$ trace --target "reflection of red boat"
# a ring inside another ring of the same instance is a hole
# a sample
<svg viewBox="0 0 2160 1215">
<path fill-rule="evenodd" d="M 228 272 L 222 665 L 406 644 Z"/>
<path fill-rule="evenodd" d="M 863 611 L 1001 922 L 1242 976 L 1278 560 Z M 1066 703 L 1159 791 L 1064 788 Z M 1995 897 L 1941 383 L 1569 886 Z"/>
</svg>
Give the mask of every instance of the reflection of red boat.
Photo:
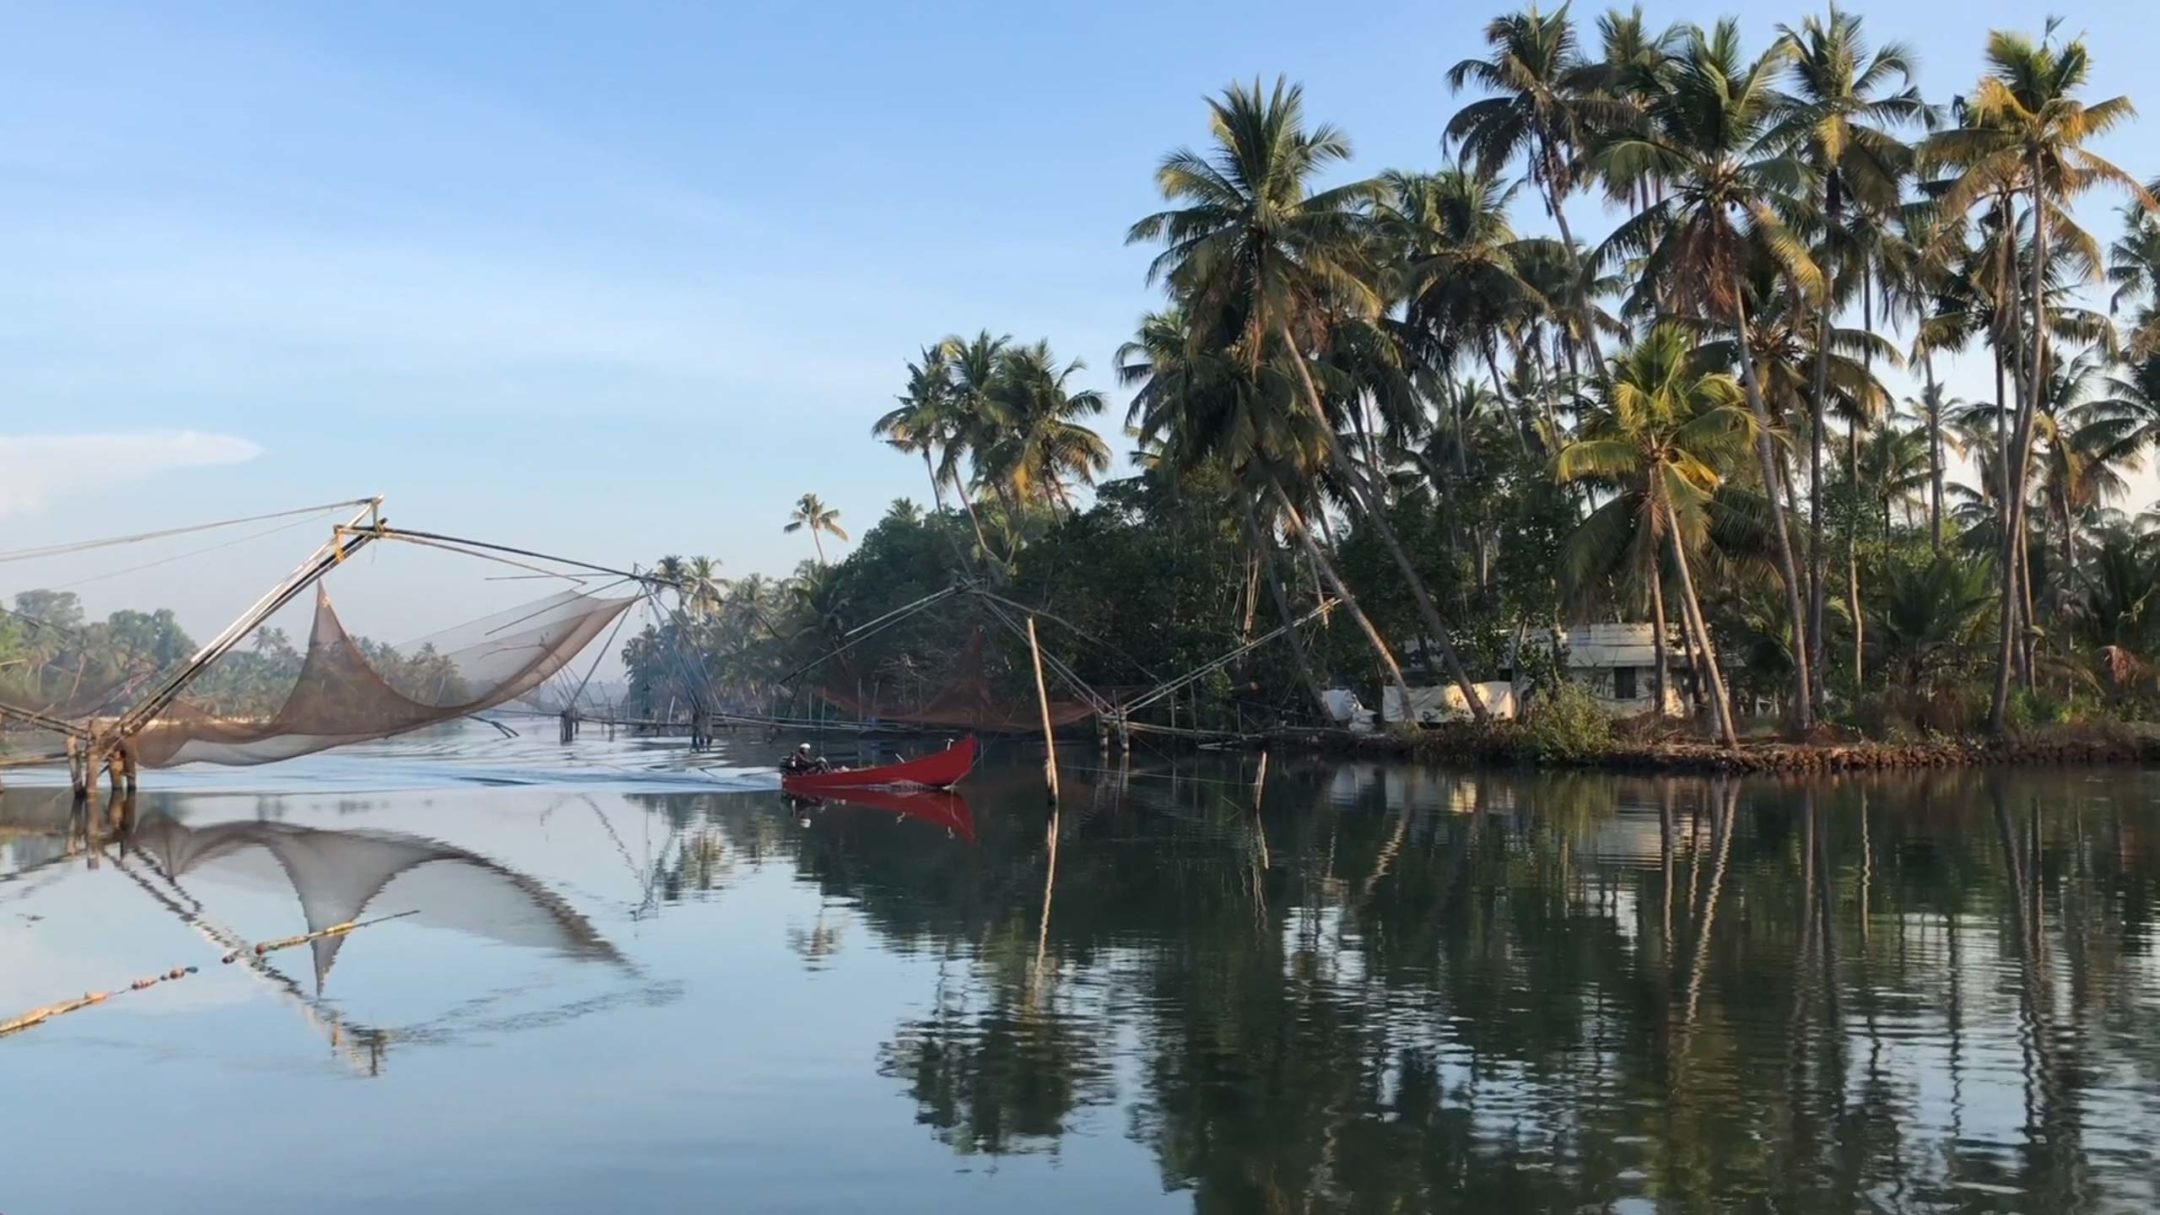
<svg viewBox="0 0 2160 1215">
<path fill-rule="evenodd" d="M 945 790 L 914 790 L 906 791 L 866 789 L 840 791 L 820 795 L 815 801 L 871 808 L 944 827 L 961 839 L 972 842 L 976 839 L 970 807 L 960 795 Z"/>
<path fill-rule="evenodd" d="M 944 751 L 902 762 L 856 769 L 801 775 L 783 775 L 782 786 L 786 792 L 813 795 L 865 789 L 944 789 L 956 783 L 972 769 L 977 753 L 976 740 L 970 736 L 957 745 Z"/>
</svg>

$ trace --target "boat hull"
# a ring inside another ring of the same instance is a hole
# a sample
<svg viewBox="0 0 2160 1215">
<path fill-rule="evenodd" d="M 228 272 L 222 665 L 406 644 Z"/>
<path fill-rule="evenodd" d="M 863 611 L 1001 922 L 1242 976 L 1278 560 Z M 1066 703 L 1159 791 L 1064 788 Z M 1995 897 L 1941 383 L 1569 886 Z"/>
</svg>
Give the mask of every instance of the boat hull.
<svg viewBox="0 0 2160 1215">
<path fill-rule="evenodd" d="M 850 770 L 800 775 L 783 775 L 782 789 L 791 793 L 814 794 L 866 789 L 944 789 L 956 783 L 972 769 L 977 753 L 977 743 L 972 735 L 945 751 L 897 763 Z"/>
</svg>

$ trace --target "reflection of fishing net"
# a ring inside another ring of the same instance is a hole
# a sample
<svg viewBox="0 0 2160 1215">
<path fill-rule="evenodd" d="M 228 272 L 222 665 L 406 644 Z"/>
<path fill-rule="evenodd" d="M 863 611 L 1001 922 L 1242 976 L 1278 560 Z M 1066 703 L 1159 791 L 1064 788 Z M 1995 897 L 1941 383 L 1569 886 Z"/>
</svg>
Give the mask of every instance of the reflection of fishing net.
<svg viewBox="0 0 2160 1215">
<path fill-rule="evenodd" d="M 984 641 L 981 629 L 975 629 L 949 668 L 951 679 L 935 690 L 910 689 L 889 678 L 862 678 L 842 660 L 835 663 L 834 679 L 818 691 L 832 705 L 863 718 L 903 724 L 991 732 L 1027 732 L 1041 729 L 1042 716 L 1031 687 L 1024 696 L 1004 695 L 995 690 L 984 673 Z M 1052 726 L 1068 726 L 1092 716 L 1096 710 L 1085 704 L 1054 700 L 1049 705 Z"/>
<path fill-rule="evenodd" d="M 269 715 L 233 715 L 200 698 L 177 701 L 139 735 L 137 751 L 143 765 L 155 767 L 191 762 L 243 765 L 275 761 L 351 743 L 381 739 L 494 708 L 536 689 L 599 635 L 635 598 L 601 599 L 568 590 L 540 602 L 498 614 L 394 652 L 378 648 L 373 656 L 344 630 L 326 594 L 319 590 L 306 657 L 283 702 Z M 204 678 L 215 679 L 215 663 Z"/>
<path fill-rule="evenodd" d="M 310 935 L 375 914 L 417 910 L 420 922 L 515 946 L 544 949 L 584 960 L 620 961 L 619 956 L 584 917 L 536 881 L 462 849 L 432 840 L 380 832 L 320 830 L 282 823 L 243 821 L 193 828 L 159 816 L 146 822 L 131 837 L 131 843 L 176 882 L 197 873 L 289 885 L 298 897 Z M 311 941 L 318 991 L 348 938 L 340 934 Z"/>
</svg>

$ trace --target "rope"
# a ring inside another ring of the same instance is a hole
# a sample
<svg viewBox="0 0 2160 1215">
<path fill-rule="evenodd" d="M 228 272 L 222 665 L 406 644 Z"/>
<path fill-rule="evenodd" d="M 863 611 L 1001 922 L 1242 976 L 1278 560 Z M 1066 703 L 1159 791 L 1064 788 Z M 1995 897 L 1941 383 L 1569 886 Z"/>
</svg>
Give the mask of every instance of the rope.
<svg viewBox="0 0 2160 1215">
<path fill-rule="evenodd" d="M 303 526 L 327 515 L 327 510 L 266 529 L 241 536 L 231 540 L 133 566 L 118 569 L 45 588 L 51 590 L 70 590 L 83 586 L 152 569 L 231 548 Z"/>
<path fill-rule="evenodd" d="M 298 516 L 319 514 L 348 507 L 366 506 L 375 500 L 368 497 L 270 513 L 96 540 L 82 541 L 0 553 L 0 564 L 112 547 L 250 523 Z"/>
</svg>

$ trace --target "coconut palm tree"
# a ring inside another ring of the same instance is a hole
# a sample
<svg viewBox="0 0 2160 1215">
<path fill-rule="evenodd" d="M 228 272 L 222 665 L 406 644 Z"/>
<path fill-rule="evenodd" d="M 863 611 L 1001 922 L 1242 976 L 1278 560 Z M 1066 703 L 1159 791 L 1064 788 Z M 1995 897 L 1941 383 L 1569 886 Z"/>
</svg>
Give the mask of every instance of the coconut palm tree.
<svg viewBox="0 0 2160 1215">
<path fill-rule="evenodd" d="M 1849 225 L 1850 212 L 1882 217 L 1896 211 L 1913 160 L 1911 149 L 1886 129 L 1925 121 L 1930 112 L 1912 83 L 1914 60 L 1903 44 L 1889 43 L 1870 53 L 1862 35 L 1862 19 L 1831 7 L 1826 17 L 1807 17 L 1798 28 L 1778 27 L 1794 48 L 1790 73 L 1795 87 L 1787 110 L 1766 137 L 1767 144 L 1794 152 L 1809 168 L 1818 185 L 1816 219 L 1823 234 L 1817 261 L 1825 267 L 1842 267 L 1841 285 L 1847 292 L 1857 287 L 1867 310 L 1874 262 L 1863 233 L 1880 232 L 1880 224 Z M 1829 392 L 1829 330 L 1840 291 L 1832 290 L 1816 308 L 1819 333 L 1809 426 L 1809 628 L 1818 707 L 1823 695 L 1825 569 L 1827 553 L 1824 531 L 1822 455 Z M 1849 608 L 1857 621 L 1858 587 L 1848 577 Z M 1848 449 L 1848 466 L 1857 456 L 1857 426 Z M 1848 570 L 1855 568 L 1848 536 Z"/>
<path fill-rule="evenodd" d="M 938 510 L 944 510 L 944 477 L 940 472 L 939 459 L 955 438 L 956 423 L 952 406 L 952 383 L 943 345 L 924 348 L 918 361 L 909 363 L 907 390 L 897 397 L 898 406 L 879 417 L 872 427 L 872 436 L 904 453 L 921 455 Z"/>
<path fill-rule="evenodd" d="M 2124 332 L 2126 351 L 2132 359 L 2148 359 L 2160 355 L 2160 221 L 2133 203 L 2124 209 L 2125 233 L 2108 247 L 2107 279 L 2116 287 L 2110 301 L 2111 311 L 2132 310 Z M 2151 187 L 2160 191 L 2160 180 Z"/>
<path fill-rule="evenodd" d="M 1485 29 L 1486 56 L 1460 60 L 1446 74 L 1451 88 L 1458 92 L 1473 85 L 1492 95 L 1459 109 L 1445 129 L 1444 142 L 1459 144 L 1466 160 L 1485 178 L 1495 178 L 1519 157 L 1525 162 L 1527 178 L 1560 232 L 1560 244 L 1576 281 L 1584 278 L 1584 266 L 1567 217 L 1565 201 L 1578 188 L 1587 153 L 1598 131 L 1623 127 L 1634 118 L 1632 107 L 1623 99 L 1597 90 L 1598 68 L 1584 58 L 1566 3 L 1556 11 L 1542 15 L 1534 8 L 1491 20 Z M 1568 330 L 1588 343 L 1578 352 L 1573 339 L 1567 347 L 1572 371 L 1581 376 L 1577 358 L 1586 358 L 1594 369 L 1601 363 L 1594 323 L 1585 311 Z M 1576 301 L 1578 310 L 1587 309 L 1588 299 Z"/>
<path fill-rule="evenodd" d="M 1335 423 L 1308 361 L 1341 317 L 1376 317 L 1383 301 L 1369 259 L 1367 205 L 1377 187 L 1361 181 L 1316 191 L 1310 187 L 1317 175 L 1350 157 L 1349 140 L 1332 125 L 1305 126 L 1301 89 L 1279 79 L 1271 93 L 1234 83 L 1210 107 L 1215 147 L 1209 155 L 1183 149 L 1166 156 L 1157 171 L 1157 184 L 1166 200 L 1185 205 L 1145 217 L 1130 228 L 1127 243 L 1160 242 L 1167 246 L 1150 265 L 1150 281 L 1166 281 L 1197 332 L 1256 377 L 1265 363 L 1288 367 L 1340 486 L 1387 549 L 1416 604 L 1426 632 L 1480 722 L 1489 716 L 1460 659 L 1423 579 L 1408 557 L 1381 503 L 1343 451 Z"/>
<path fill-rule="evenodd" d="M 1297 390 L 1279 363 L 1264 364 L 1252 375 L 1234 359 L 1192 338 L 1184 311 L 1175 308 L 1143 318 L 1137 338 L 1119 348 L 1119 381 L 1135 390 L 1127 418 L 1128 428 L 1152 454 L 1155 467 L 1180 474 L 1210 467 L 1228 471 L 1247 542 L 1261 558 L 1265 581 L 1290 638 L 1302 678 L 1317 700 L 1320 690 L 1295 627 L 1297 618 L 1273 558 L 1277 530 L 1302 547 L 1320 580 L 1364 636 L 1385 679 L 1410 703 L 1408 686 L 1395 655 L 1310 529 L 1286 484 L 1309 488 L 1318 481 L 1321 458 L 1311 418 L 1290 403 Z"/>
<path fill-rule="evenodd" d="M 1096 432 L 1076 420 L 1102 412 L 1106 398 L 1094 390 L 1074 390 L 1069 382 L 1085 365 L 1077 359 L 1059 366 L 1046 341 L 1004 349 L 988 396 L 995 412 L 995 429 L 979 452 L 985 476 L 1008 487 L 1013 497 L 1022 502 L 1035 500 L 1070 514 L 1073 508 L 1066 482 L 1090 484 L 1110 466 L 1110 449 Z"/>
<path fill-rule="evenodd" d="M 727 582 L 718 574 L 722 562 L 711 557 L 697 556 L 682 563 L 680 574 L 685 587 L 688 611 L 694 618 L 704 618 L 717 611 L 725 597 Z"/>
<path fill-rule="evenodd" d="M 1608 377 L 1612 389 L 1605 404 L 1590 415 L 1579 437 L 1562 448 L 1553 460 L 1553 474 L 1562 482 L 1584 482 L 1617 491 L 1615 517 L 1601 522 L 1595 512 L 1585 529 L 1612 529 L 1621 510 L 1632 511 L 1639 563 L 1650 581 L 1660 712 L 1664 703 L 1666 663 L 1659 544 L 1665 542 L 1680 580 L 1684 622 L 1703 663 L 1716 728 L 1727 747 L 1738 743 L 1722 673 L 1704 620 L 1689 555 L 1708 532 L 1706 506 L 1736 462 L 1744 460 L 1754 428 L 1743 392 L 1728 374 L 1706 371 L 1687 332 L 1677 325 L 1660 325 L 1613 361 Z"/>
<path fill-rule="evenodd" d="M 1958 125 L 1929 139 L 1929 156 L 1956 172 L 1942 199 L 1944 207 L 1960 211 L 1992 193 L 2024 196 L 2031 231 L 2024 304 L 2031 316 L 2021 335 L 2027 346 L 2017 361 L 2021 388 L 2017 423 L 2009 443 L 2006 485 L 2021 486 L 2030 461 L 2033 433 L 2048 370 L 2049 321 L 2044 283 L 2049 266 L 2051 232 L 2063 219 L 2059 211 L 2095 185 L 2114 185 L 2146 211 L 2160 210 L 2160 204 L 2128 173 L 2085 148 L 2087 143 L 2128 121 L 2135 113 L 2128 97 L 2117 97 L 2088 104 L 2076 97 L 2090 78 L 2090 60 L 2082 37 L 2056 44 L 2052 23 L 2039 41 L 2001 30 L 1990 33 L 1986 53 L 1988 70 L 1976 86 Z M 2024 532 L 2025 494 L 2009 499 L 2002 558 L 2005 609 L 2001 614 L 1998 667 L 1989 725 L 1999 733 L 2005 726 L 2013 655 L 2019 633 L 2016 556 L 2009 547 Z"/>
<path fill-rule="evenodd" d="M 1376 230 L 1396 268 L 1405 305 L 1405 329 L 1428 363 L 1445 368 L 1463 360 L 1482 361 L 1497 393 L 1506 387 L 1497 358 L 1503 333 L 1513 324 L 1544 309 L 1545 300 L 1518 270 L 1517 255 L 1523 247 L 1510 226 L 1507 212 L 1515 191 L 1488 174 L 1449 168 L 1436 173 L 1388 173 L 1380 179 L 1382 193 L 1375 207 Z M 1524 415 L 1517 432 L 1526 451 L 1536 430 L 1536 416 Z"/>
<path fill-rule="evenodd" d="M 827 564 L 822 544 L 822 535 L 829 534 L 843 542 L 850 540 L 848 534 L 839 524 L 840 512 L 836 509 L 827 507 L 815 493 L 806 493 L 800 497 L 783 530 L 787 534 L 807 530 L 812 537 L 818 559 L 817 564 L 821 568 Z"/>
<path fill-rule="evenodd" d="M 1773 261 L 1785 287 L 1820 305 L 1825 286 L 1820 268 L 1783 216 L 1802 210 L 1809 174 L 1805 163 L 1767 141 L 1783 103 L 1774 85 L 1793 57 L 1792 39 L 1782 38 L 1753 59 L 1743 55 L 1737 23 L 1728 18 L 1709 30 L 1689 28 L 1677 57 L 1646 101 L 1644 128 L 1613 141 L 1598 153 L 1598 165 L 1617 185 L 1656 180 L 1670 193 L 1621 225 L 1601 247 L 1600 258 L 1642 258 L 1634 309 L 1726 323 L 1747 350 L 1754 299 L 1747 284 L 1750 263 L 1759 256 Z M 1739 359 L 1739 378 L 1754 418 L 1757 459 L 1774 526 L 1775 549 L 1794 636 L 1793 725 L 1803 732 L 1813 724 L 1812 676 L 1807 656 L 1803 583 L 1791 541 L 1782 460 L 1774 451 L 1775 431 L 1752 358 Z"/>
</svg>

